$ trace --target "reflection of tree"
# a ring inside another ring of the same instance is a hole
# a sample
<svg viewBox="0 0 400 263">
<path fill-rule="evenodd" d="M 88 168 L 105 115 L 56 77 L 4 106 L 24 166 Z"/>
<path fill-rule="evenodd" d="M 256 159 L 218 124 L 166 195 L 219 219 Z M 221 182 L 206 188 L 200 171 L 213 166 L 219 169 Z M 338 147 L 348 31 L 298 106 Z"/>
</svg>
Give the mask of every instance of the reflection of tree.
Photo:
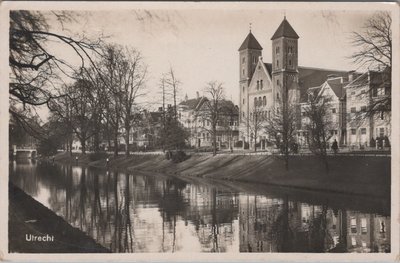
<svg viewBox="0 0 400 263">
<path fill-rule="evenodd" d="M 293 251 L 294 244 L 293 237 L 293 232 L 290 227 L 289 222 L 289 202 L 287 194 L 283 200 L 283 207 L 278 215 L 272 225 L 270 234 L 276 244 L 278 252 L 289 252 Z"/>
<path fill-rule="evenodd" d="M 327 225 L 327 206 L 323 204 L 321 213 L 315 215 L 315 211 L 313 208 L 312 218 L 310 222 L 309 231 L 309 239 L 310 245 L 309 249 L 313 252 L 324 252 L 328 249 L 333 246 L 333 239 L 328 230 Z"/>
<path fill-rule="evenodd" d="M 219 228 L 217 217 L 217 209 L 216 205 L 217 201 L 216 199 L 217 193 L 215 188 L 213 188 L 212 191 L 212 210 L 211 208 L 212 216 L 212 222 L 211 226 L 212 234 L 212 248 L 211 252 L 219 252 L 218 242 Z"/>
</svg>

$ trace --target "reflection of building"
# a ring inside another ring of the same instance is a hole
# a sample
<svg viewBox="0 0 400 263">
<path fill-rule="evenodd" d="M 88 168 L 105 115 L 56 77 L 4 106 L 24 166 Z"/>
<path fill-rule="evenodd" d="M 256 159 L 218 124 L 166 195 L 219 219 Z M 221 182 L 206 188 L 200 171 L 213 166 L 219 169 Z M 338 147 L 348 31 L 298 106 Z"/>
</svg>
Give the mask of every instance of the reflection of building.
<svg viewBox="0 0 400 263">
<path fill-rule="evenodd" d="M 204 252 L 225 252 L 232 246 L 235 236 L 236 230 L 234 225 L 234 221 L 237 220 L 238 202 L 237 196 L 229 192 L 225 193 L 217 190 L 217 189 L 207 186 L 190 185 L 190 187 L 186 188 L 183 194 L 185 199 L 188 200 L 189 204 L 185 213 L 185 220 L 192 222 L 195 226 L 196 231 Z"/>
<path fill-rule="evenodd" d="M 348 251 L 353 252 L 384 252 L 390 249 L 388 244 L 390 241 L 390 221 L 387 217 L 379 216 L 371 214 L 366 214 L 355 212 L 347 212 L 347 223 L 348 227 L 347 234 L 347 245 Z"/>
<path fill-rule="evenodd" d="M 390 218 L 371 214 L 328 209 L 326 206 L 312 205 L 285 200 L 252 195 L 240 195 L 239 200 L 239 226 L 240 252 L 337 252 L 386 252 L 390 250 Z"/>
</svg>

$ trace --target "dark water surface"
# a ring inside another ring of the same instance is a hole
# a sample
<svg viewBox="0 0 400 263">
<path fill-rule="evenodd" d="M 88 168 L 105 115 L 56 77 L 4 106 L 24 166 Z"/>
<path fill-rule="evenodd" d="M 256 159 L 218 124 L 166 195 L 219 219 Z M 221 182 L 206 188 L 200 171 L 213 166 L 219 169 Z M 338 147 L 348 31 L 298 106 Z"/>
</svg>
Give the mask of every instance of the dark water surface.
<svg viewBox="0 0 400 263">
<path fill-rule="evenodd" d="M 10 163 L 10 180 L 38 201 L 62 217 L 73 226 L 79 228 L 105 247 L 109 248 L 114 252 L 386 252 L 390 251 L 390 201 L 367 197 L 309 192 L 233 182 L 225 182 L 219 183 L 196 179 L 184 180 L 175 177 L 161 176 L 152 176 L 119 172 L 111 172 L 85 167 L 53 164 L 31 161 Z"/>
</svg>

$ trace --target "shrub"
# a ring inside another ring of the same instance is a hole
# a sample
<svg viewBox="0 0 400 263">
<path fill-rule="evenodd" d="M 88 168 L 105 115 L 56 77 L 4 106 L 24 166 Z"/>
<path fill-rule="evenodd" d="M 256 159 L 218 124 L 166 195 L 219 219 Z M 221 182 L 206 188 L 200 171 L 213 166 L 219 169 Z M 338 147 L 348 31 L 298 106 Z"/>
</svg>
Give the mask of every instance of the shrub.
<svg viewBox="0 0 400 263">
<path fill-rule="evenodd" d="M 92 153 L 89 155 L 89 159 L 92 163 L 92 161 L 96 161 L 102 159 L 106 159 L 108 155 L 106 154 L 108 153 L 103 152 L 99 152 L 97 153 Z"/>
<path fill-rule="evenodd" d="M 167 151 L 165 155 L 167 160 L 172 160 L 173 163 L 179 163 L 184 161 L 188 159 L 190 156 L 185 153 L 185 152 L 181 150 L 176 150 L 178 151 Z"/>
</svg>

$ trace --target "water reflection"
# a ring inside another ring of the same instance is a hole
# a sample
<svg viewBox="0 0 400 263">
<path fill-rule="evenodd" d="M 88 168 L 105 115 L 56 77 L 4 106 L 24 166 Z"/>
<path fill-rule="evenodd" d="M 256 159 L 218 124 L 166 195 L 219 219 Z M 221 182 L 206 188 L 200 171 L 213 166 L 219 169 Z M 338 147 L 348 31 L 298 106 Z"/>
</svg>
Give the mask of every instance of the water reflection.
<svg viewBox="0 0 400 263">
<path fill-rule="evenodd" d="M 115 252 L 127 253 L 138 252 L 178 252 L 183 251 L 200 252 L 390 252 L 390 217 L 378 214 L 373 211 L 359 212 L 343 208 L 337 209 L 329 206 L 329 200 L 325 200 L 321 205 L 297 201 L 288 195 L 270 195 L 266 193 L 258 195 L 251 191 L 240 193 L 225 186 L 208 185 L 196 182 L 189 183 L 177 178 L 158 176 L 135 175 L 119 172 L 111 172 L 74 166 L 65 166 L 43 163 L 10 163 L 10 179 L 26 192 L 61 216 L 72 225 L 79 228 L 95 239 L 99 243 Z"/>
</svg>

